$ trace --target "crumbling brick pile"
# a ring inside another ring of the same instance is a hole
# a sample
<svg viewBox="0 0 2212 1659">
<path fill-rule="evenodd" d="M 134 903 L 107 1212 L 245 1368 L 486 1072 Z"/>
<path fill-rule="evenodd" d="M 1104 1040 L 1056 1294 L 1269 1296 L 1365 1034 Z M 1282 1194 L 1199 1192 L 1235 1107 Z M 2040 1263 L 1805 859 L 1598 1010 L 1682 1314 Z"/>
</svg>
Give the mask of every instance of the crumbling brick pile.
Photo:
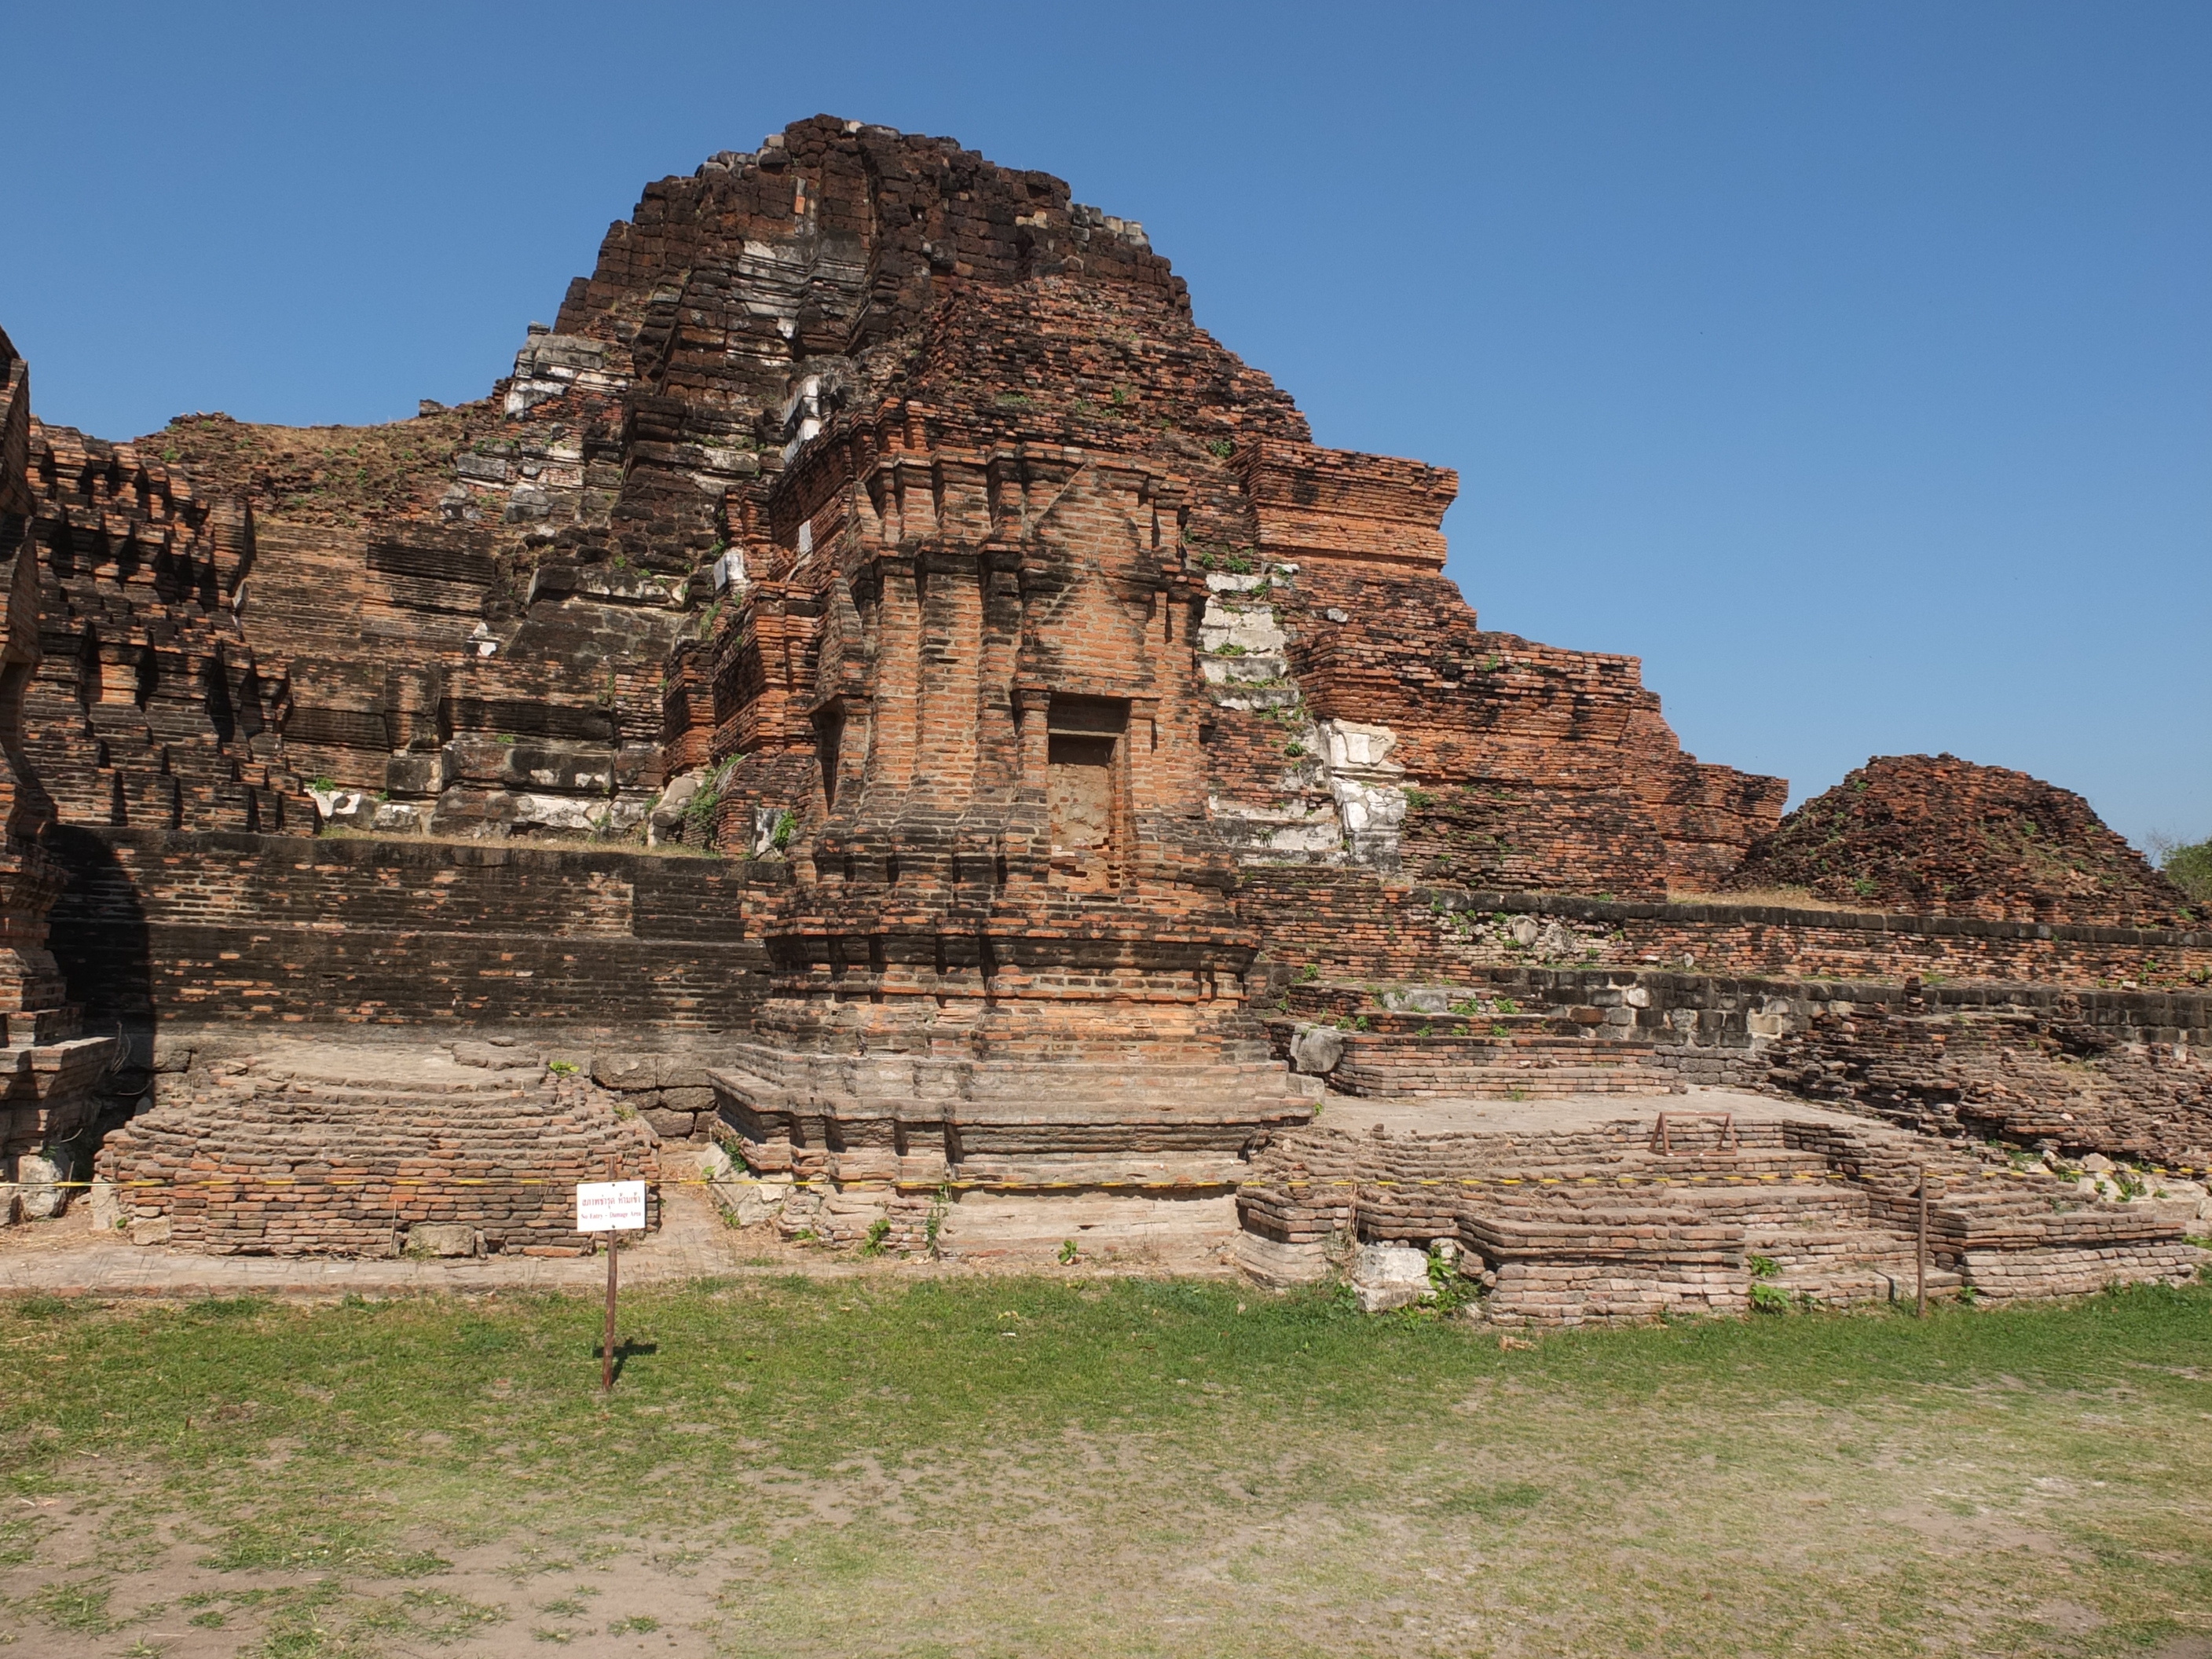
<svg viewBox="0 0 2212 1659">
<path fill-rule="evenodd" d="M 1798 887 L 1840 905 L 1948 915 L 2138 928 L 2172 928 L 2193 926 L 2184 893 L 2100 821 L 2081 796 L 2021 773 L 1942 756 L 1875 757 L 1835 787 L 1806 803 L 1753 849 L 1728 880 L 1738 888 Z"/>
<path fill-rule="evenodd" d="M 1875 1126 L 1781 1119 L 1728 1124 L 1692 1115 L 1662 1129 L 1652 1115 L 1577 1129 L 1349 1133 L 1328 1122 L 1276 1134 L 1259 1153 L 1239 1198 L 1246 1271 L 1278 1284 L 1321 1277 L 1357 1243 L 1393 1243 L 1437 1252 L 1480 1285 L 1480 1315 L 1498 1324 L 1571 1324 L 1681 1313 L 1738 1313 L 1759 1303 L 1841 1305 L 1914 1294 L 1919 1171 L 1929 1174 L 1931 1292 L 2017 1297 L 2071 1294 L 2117 1284 L 2192 1279 L 2206 1254 L 2183 1242 L 2193 1205 L 2111 1204 L 2043 1172 L 2021 1173 L 1920 1137 Z"/>
<path fill-rule="evenodd" d="M 1271 533 L 1283 536 L 1302 566 L 1297 587 L 1277 607 L 1291 634 L 1290 665 L 1314 714 L 1384 732 L 1403 809 L 1395 857 L 1383 866 L 1419 879 L 1514 891 L 1559 890 L 1643 899 L 1712 885 L 1780 816 L 1787 783 L 1698 763 L 1680 750 L 1633 658 L 1565 650 L 1483 629 L 1443 574 L 1439 537 L 1432 562 L 1408 556 L 1425 540 L 1400 531 L 1386 555 L 1343 544 L 1362 539 L 1344 531 L 1364 492 L 1341 458 L 1266 446 L 1250 465 L 1264 553 Z M 1268 495 L 1310 495 L 1318 491 L 1340 515 L 1269 511 Z M 1325 538 L 1334 544 L 1326 553 L 1300 544 Z"/>
<path fill-rule="evenodd" d="M 2136 1000 L 2135 1024 L 2089 1021 L 2077 996 L 2041 1008 L 1959 1008 L 1931 1006 L 1917 985 L 1895 1003 L 1838 1003 L 1812 1013 L 1772 1046 L 1767 1056 L 1770 1085 L 1806 1098 L 1843 1104 L 1930 1134 L 2000 1137 L 2011 1143 L 2203 1170 L 2212 1166 L 2212 1000 L 2199 995 Z"/>
<path fill-rule="evenodd" d="M 212 1254 L 387 1255 L 403 1254 L 588 1255 L 594 1242 L 574 1231 L 576 1182 L 655 1176 L 654 1136 L 643 1121 L 585 1077 L 550 1073 L 538 1050 L 471 1042 L 437 1049 L 277 1043 L 264 1054 L 198 1067 L 161 1094 L 161 1102 L 108 1138 L 99 1156 L 98 1174 L 132 1241 Z"/>
</svg>

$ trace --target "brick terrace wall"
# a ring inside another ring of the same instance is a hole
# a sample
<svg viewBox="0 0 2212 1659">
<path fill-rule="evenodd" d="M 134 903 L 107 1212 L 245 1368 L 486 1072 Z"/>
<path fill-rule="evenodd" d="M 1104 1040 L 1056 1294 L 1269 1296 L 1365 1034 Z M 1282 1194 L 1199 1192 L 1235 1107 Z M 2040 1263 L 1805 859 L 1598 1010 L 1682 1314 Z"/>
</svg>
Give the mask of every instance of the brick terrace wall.
<svg viewBox="0 0 2212 1659">
<path fill-rule="evenodd" d="M 1267 956 L 1278 963 L 1318 965 L 1331 977 L 1392 979 L 1448 976 L 1455 967 L 1558 964 L 1617 967 L 1694 967 L 1699 973 L 1854 979 L 1938 975 L 1960 980 L 2183 989 L 2212 979 L 2212 933 L 1744 906 L 1614 902 L 1595 899 L 1386 885 L 1370 872 L 1257 867 L 1243 871 L 1240 908 L 1260 924 Z M 1525 917 L 1539 925 L 1534 941 L 1516 940 L 1511 923 Z"/>
<path fill-rule="evenodd" d="M 73 878 L 53 916 L 55 952 L 94 1027 L 231 1022 L 484 1024 L 523 1020 L 568 1022 L 571 1038 L 598 1030 L 655 1028 L 706 1032 L 744 1028 L 764 989 L 763 951 L 745 924 L 749 898 L 784 879 L 783 866 L 580 848 L 337 839 L 101 828 L 62 831 L 54 846 Z"/>
<path fill-rule="evenodd" d="M 205 1254 L 384 1255 L 394 1254 L 416 1226 L 458 1224 L 476 1230 L 486 1251 L 565 1255 L 590 1253 L 595 1240 L 574 1231 L 574 1185 L 581 1181 L 651 1176 L 653 1150 L 642 1122 L 617 1117 L 611 1097 L 580 1079 L 528 1079 L 462 1094 L 380 1088 L 373 1076 L 349 1087 L 202 1071 L 107 1139 L 98 1158 L 100 1176 L 117 1182 L 135 1235 Z M 657 1197 L 648 1212 L 649 1225 L 659 1225 Z"/>
</svg>

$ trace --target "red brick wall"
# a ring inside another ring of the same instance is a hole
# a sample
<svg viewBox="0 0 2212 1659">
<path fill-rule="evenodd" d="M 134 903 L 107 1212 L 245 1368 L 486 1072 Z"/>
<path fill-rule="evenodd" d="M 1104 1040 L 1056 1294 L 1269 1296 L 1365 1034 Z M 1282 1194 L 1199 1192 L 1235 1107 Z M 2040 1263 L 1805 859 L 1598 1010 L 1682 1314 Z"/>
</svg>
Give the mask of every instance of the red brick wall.
<svg viewBox="0 0 2212 1659">
<path fill-rule="evenodd" d="M 1559 963 L 1634 968 L 1694 966 L 1700 973 L 1875 979 L 1936 975 L 1962 980 L 2186 988 L 2212 977 L 2212 934 L 1726 905 L 1667 905 L 1386 884 L 1365 872 L 1260 868 L 1246 870 L 1238 907 L 1259 924 L 1267 956 L 1277 963 L 1315 963 L 1334 976 L 1380 978 L 1448 977 L 1455 966 Z M 1511 921 L 1525 918 L 1540 925 L 1538 943 L 1526 946 L 1511 939 Z"/>
<path fill-rule="evenodd" d="M 564 1021 L 568 1036 L 640 1027 L 711 1031 L 743 1026 L 760 994 L 761 948 L 745 923 L 746 908 L 783 877 L 781 866 L 578 848 L 108 830 L 67 831 L 56 842 L 73 878 L 56 912 L 56 953 L 94 1024 L 226 1021 L 469 1024 Z"/>
</svg>

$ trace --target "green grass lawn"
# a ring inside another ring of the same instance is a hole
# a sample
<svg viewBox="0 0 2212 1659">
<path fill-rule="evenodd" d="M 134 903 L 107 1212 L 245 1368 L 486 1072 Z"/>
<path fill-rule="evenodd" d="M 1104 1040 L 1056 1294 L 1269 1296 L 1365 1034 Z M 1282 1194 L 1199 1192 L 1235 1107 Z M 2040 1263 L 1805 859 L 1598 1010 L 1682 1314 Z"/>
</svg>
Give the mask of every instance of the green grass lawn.
<svg viewBox="0 0 2212 1659">
<path fill-rule="evenodd" d="M 314 1309 L 237 1302 L 133 1310 L 47 1302 L 0 1304 L 0 1641 L 27 1655 L 628 1653 L 760 1655 L 2122 1654 L 2212 1656 L 2212 1291 L 2136 1291 L 2063 1308 L 1781 1317 L 1561 1334 L 1507 1351 L 1481 1327 L 1404 1316 L 1364 1320 L 1334 1299 L 1182 1283 L 905 1280 L 890 1273 L 845 1282 L 761 1281 L 629 1297 L 623 1376 L 611 1402 L 597 1398 L 596 1306 L 584 1300 L 416 1301 Z"/>
</svg>

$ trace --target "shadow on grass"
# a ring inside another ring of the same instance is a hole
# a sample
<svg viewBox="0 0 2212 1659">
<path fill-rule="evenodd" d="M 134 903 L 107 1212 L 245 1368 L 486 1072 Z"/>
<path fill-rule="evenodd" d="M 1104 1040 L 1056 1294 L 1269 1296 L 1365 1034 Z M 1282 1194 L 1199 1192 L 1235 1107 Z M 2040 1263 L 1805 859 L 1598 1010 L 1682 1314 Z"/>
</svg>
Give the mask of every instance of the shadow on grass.
<svg viewBox="0 0 2212 1659">
<path fill-rule="evenodd" d="M 634 1357 L 656 1355 L 659 1352 L 658 1342 L 632 1339 L 623 1339 L 617 1343 L 614 1351 L 613 1378 L 617 1382 L 622 1379 L 629 1359 Z M 605 1358 L 605 1349 L 604 1342 L 595 1342 L 590 1350 L 590 1356 L 594 1361 Z"/>
</svg>

